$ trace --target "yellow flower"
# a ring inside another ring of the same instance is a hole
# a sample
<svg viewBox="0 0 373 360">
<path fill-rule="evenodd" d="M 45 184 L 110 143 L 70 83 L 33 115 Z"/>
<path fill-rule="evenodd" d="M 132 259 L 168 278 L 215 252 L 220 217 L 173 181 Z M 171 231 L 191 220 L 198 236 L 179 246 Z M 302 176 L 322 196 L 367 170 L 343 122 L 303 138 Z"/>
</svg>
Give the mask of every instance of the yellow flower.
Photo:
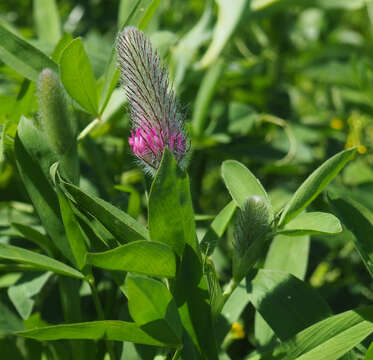
<svg viewBox="0 0 373 360">
<path fill-rule="evenodd" d="M 245 338 L 245 332 L 243 327 L 240 323 L 236 322 L 235 321 L 232 325 L 231 330 L 232 337 L 236 339 L 240 339 Z"/>
<path fill-rule="evenodd" d="M 344 124 L 342 120 L 338 118 L 334 118 L 330 123 L 330 127 L 335 130 L 342 130 L 344 128 Z"/>
</svg>

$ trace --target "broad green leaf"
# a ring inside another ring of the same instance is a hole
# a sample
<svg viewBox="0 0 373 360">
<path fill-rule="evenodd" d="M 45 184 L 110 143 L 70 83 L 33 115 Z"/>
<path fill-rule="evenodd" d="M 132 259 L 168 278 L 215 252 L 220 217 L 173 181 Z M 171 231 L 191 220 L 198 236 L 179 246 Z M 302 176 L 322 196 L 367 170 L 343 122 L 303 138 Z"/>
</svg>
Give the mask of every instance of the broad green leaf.
<svg viewBox="0 0 373 360">
<path fill-rule="evenodd" d="M 201 241 L 200 246 L 202 251 L 208 256 L 212 254 L 220 238 L 221 238 L 234 214 L 236 209 L 236 205 L 233 200 L 225 206 L 219 213 L 212 222 L 206 233 Z"/>
<path fill-rule="evenodd" d="M 135 343 L 159 346 L 164 346 L 166 345 L 149 336 L 134 323 L 114 320 L 106 320 L 102 321 L 98 321 L 50 326 L 23 331 L 17 332 L 16 335 L 43 341 L 70 339 L 80 339 L 97 340 L 102 339 L 118 341 L 126 341 Z"/>
<path fill-rule="evenodd" d="M 16 284 L 8 288 L 8 295 L 13 304 L 23 319 L 27 319 L 31 314 L 35 301 L 34 296 L 38 294 L 41 290 L 52 274 L 51 272 L 47 272 L 40 275 L 39 273 L 26 273 L 18 280 Z"/>
<path fill-rule="evenodd" d="M 271 244 L 264 263 L 264 268 L 270 270 L 276 270 L 286 272 L 293 275 L 301 280 L 304 280 L 307 268 L 310 243 L 310 237 L 306 235 L 302 236 L 292 237 L 284 235 L 279 235 L 274 238 Z"/>
<path fill-rule="evenodd" d="M 163 343 L 169 344 L 172 346 L 179 346 L 181 342 L 183 330 L 176 305 L 170 292 L 164 284 L 157 280 L 138 275 L 133 275 L 129 274 L 126 278 L 125 289 L 125 293 L 128 299 L 128 305 L 131 316 L 140 328 L 154 338 Z"/>
<path fill-rule="evenodd" d="M 297 190 L 283 211 L 278 226 L 283 226 L 305 209 L 323 190 L 335 177 L 348 161 L 352 159 L 357 149 L 353 148 L 341 152 L 335 155 L 326 161 L 307 178 Z"/>
<path fill-rule="evenodd" d="M 69 199 L 64 195 L 61 189 L 59 189 L 58 184 L 56 189 L 59 201 L 61 214 L 65 229 L 68 240 L 77 266 L 80 271 L 86 264 L 86 256 L 87 250 L 86 245 L 88 241 L 87 237 L 76 218 L 73 210 L 73 206 Z"/>
<path fill-rule="evenodd" d="M 265 190 L 258 179 L 242 164 L 240 162 L 233 160 L 228 160 L 223 162 L 222 167 L 222 176 L 226 186 L 230 193 L 233 199 L 237 204 L 241 208 L 248 197 L 255 195 L 259 195 L 269 202 L 270 202 L 269 198 Z"/>
<path fill-rule="evenodd" d="M 162 243 L 146 241 L 135 241 L 108 251 L 97 253 L 89 253 L 87 256 L 87 261 L 94 266 L 110 270 L 124 271 L 141 273 L 152 276 L 167 277 L 175 277 L 176 269 L 176 260 L 174 252 L 167 246 Z"/>
<path fill-rule="evenodd" d="M 29 119 L 23 117 L 18 126 L 18 130 L 15 142 L 15 151 L 17 167 L 24 185 L 44 227 L 56 246 L 69 260 L 73 261 L 73 257 L 65 232 L 61 219 L 57 197 L 49 179 L 49 169 L 51 165 L 57 161 L 56 155 L 50 149 L 45 138 Z"/>
<path fill-rule="evenodd" d="M 209 47 L 200 62 L 201 67 L 207 67 L 214 63 L 218 57 L 232 34 L 237 26 L 245 9 L 248 2 L 245 0 L 236 0 L 232 2 L 228 0 L 215 0 L 218 5 L 218 18 L 217 22 L 213 31 L 213 39 Z"/>
<path fill-rule="evenodd" d="M 373 230 L 372 217 L 371 213 L 360 204 L 350 199 L 346 199 L 346 193 L 341 196 L 337 194 L 329 194 L 329 201 L 335 212 L 342 222 L 354 235 L 354 244 L 363 262 L 371 276 L 373 277 L 373 242 L 372 238 Z"/>
<path fill-rule="evenodd" d="M 196 252 L 197 246 L 194 219 L 194 215 L 190 192 L 188 175 L 179 168 L 171 152 L 165 151 L 162 161 L 153 181 L 150 192 L 149 201 L 149 231 L 151 240 L 166 243 L 176 252 L 178 256 L 182 256 L 185 244 L 189 244 Z"/>
<path fill-rule="evenodd" d="M 37 81 L 39 74 L 43 69 L 48 68 L 56 72 L 58 72 L 57 64 L 43 53 L 24 40 L 8 30 L 0 24 L 0 60 L 20 74 L 30 80 Z"/>
<path fill-rule="evenodd" d="M 291 221 L 285 225 L 284 229 L 278 232 L 287 235 L 292 235 L 299 236 L 297 235 L 326 234 L 336 234 L 342 232 L 342 227 L 338 219 L 333 215 L 328 213 L 318 212 L 304 212 Z"/>
<path fill-rule="evenodd" d="M 42 41 L 48 42 L 53 44 L 57 43 L 61 36 L 61 28 L 60 19 L 57 6 L 55 0 L 49 0 L 46 2 L 43 0 L 33 0 L 33 12 L 38 38 Z"/>
<path fill-rule="evenodd" d="M 83 274 L 71 267 L 59 261 L 53 259 L 44 255 L 39 254 L 29 250 L 14 246 L 5 244 L 0 244 L 0 259 L 4 259 L 26 264 L 32 265 L 37 268 L 44 270 L 51 271 L 58 274 L 69 276 L 77 278 L 84 278 Z"/>
<path fill-rule="evenodd" d="M 225 68 L 225 65 L 223 61 L 217 61 L 206 73 L 203 78 L 197 94 L 195 99 L 193 112 L 192 123 L 194 135 L 198 136 L 202 136 L 204 131 L 206 127 L 206 122 L 208 118 L 209 107 L 212 100 L 220 79 L 222 75 Z"/>
<path fill-rule="evenodd" d="M 81 38 L 77 38 L 70 42 L 65 48 L 60 59 L 60 68 L 61 80 L 65 88 L 71 97 L 89 113 L 95 116 L 98 114 L 98 101 L 96 83 L 91 64 L 85 51 L 83 45 Z"/>
<path fill-rule="evenodd" d="M 284 272 L 271 270 L 261 269 L 251 283 L 247 285 L 250 299 L 255 308 L 273 330 L 278 338 L 282 341 L 286 340 L 293 336 L 298 332 L 313 324 L 317 321 L 324 319 L 332 313 L 328 305 L 319 294 L 314 291 L 310 286 L 292 275 Z"/>
<path fill-rule="evenodd" d="M 267 353 L 258 359 L 267 360 L 273 359 L 284 360 L 337 360 L 362 341 L 373 332 L 373 307 L 365 307 L 352 310 L 330 317 L 315 324 L 302 331 L 292 338 L 277 347 L 273 352 Z"/>
<path fill-rule="evenodd" d="M 73 40 L 72 36 L 68 33 L 64 33 L 63 35 L 55 47 L 51 55 L 52 60 L 54 60 L 58 65 L 60 62 L 60 58 L 66 46 Z"/>
<path fill-rule="evenodd" d="M 2 303 L 0 301 L 0 336 L 7 335 L 12 333 L 15 331 L 23 330 L 24 328 L 23 323 L 22 325 L 22 320 L 16 315 L 6 306 Z"/>
<path fill-rule="evenodd" d="M 283 271 L 293 275 L 302 280 L 303 280 L 306 273 L 308 261 L 308 257 L 310 245 L 310 241 L 309 236 L 294 236 L 290 237 L 285 235 L 279 235 L 274 238 L 268 251 L 264 265 L 264 269 Z M 262 346 L 268 345 L 272 339 L 274 335 L 273 331 L 258 312 L 255 313 L 255 337 L 259 344 Z"/>
<path fill-rule="evenodd" d="M 81 206 L 82 210 L 87 211 L 103 224 L 117 239 L 120 243 L 144 239 L 149 239 L 149 235 L 146 228 L 120 209 L 105 201 L 97 197 L 84 192 L 83 190 L 72 184 L 63 182 L 64 186 L 68 192 L 79 206 Z"/>
</svg>

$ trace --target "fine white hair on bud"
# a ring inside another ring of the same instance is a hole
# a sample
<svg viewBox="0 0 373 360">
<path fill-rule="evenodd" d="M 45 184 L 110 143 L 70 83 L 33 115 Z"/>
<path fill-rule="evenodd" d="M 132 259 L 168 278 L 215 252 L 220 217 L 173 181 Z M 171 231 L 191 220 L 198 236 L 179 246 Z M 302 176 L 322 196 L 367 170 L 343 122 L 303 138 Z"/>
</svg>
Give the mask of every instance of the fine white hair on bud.
<svg viewBox="0 0 373 360">
<path fill-rule="evenodd" d="M 161 63 L 158 53 L 152 49 L 151 43 L 144 33 L 133 27 L 127 27 L 118 35 L 117 40 L 118 63 L 122 81 L 130 107 L 130 116 L 132 124 L 131 135 L 129 139 L 129 144 L 134 155 L 141 160 L 146 169 L 152 173 L 159 167 L 162 156 L 166 148 L 171 151 L 181 167 L 186 167 L 186 158 L 189 148 L 189 141 L 185 132 L 185 119 L 170 84 L 167 70 Z"/>
<path fill-rule="evenodd" d="M 243 254 L 255 240 L 264 238 L 270 229 L 270 224 L 271 220 L 268 205 L 262 197 L 255 195 L 247 199 L 237 217 L 234 234 L 234 240 L 233 245 L 238 252 Z"/>
</svg>

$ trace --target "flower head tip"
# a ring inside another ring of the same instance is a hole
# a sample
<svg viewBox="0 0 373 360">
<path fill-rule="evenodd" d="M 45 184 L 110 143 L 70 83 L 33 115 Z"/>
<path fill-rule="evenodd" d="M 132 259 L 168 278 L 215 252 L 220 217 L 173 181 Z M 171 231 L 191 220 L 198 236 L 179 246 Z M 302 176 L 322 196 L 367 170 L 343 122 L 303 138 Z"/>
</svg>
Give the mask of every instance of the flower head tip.
<svg viewBox="0 0 373 360">
<path fill-rule="evenodd" d="M 152 49 L 149 39 L 140 31 L 133 27 L 127 27 L 118 35 L 117 42 L 118 61 L 122 81 L 130 107 L 130 116 L 133 128 L 129 140 L 129 144 L 133 153 L 145 166 L 151 173 L 158 168 L 163 154 L 166 148 L 170 150 L 180 165 L 185 168 L 189 144 L 184 127 L 184 117 L 175 98 L 174 92 L 170 85 L 167 70 L 160 62 L 159 54 Z"/>
</svg>

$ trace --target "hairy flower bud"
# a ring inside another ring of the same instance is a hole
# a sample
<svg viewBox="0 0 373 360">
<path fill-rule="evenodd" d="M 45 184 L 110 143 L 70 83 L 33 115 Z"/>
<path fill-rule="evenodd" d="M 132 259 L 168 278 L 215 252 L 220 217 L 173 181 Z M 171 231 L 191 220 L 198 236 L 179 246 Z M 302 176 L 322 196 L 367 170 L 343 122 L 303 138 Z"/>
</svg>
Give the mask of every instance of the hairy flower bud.
<svg viewBox="0 0 373 360">
<path fill-rule="evenodd" d="M 186 167 L 186 156 L 189 149 L 189 144 L 184 127 L 184 117 L 175 98 L 174 92 L 170 86 L 167 70 L 160 62 L 159 54 L 152 49 L 149 39 L 140 31 L 133 27 L 127 27 L 118 35 L 117 42 L 118 61 L 121 77 L 130 107 L 130 116 L 132 123 L 132 129 L 129 144 L 134 155 L 141 160 L 147 170 L 154 172 L 159 166 L 164 150 L 168 148 L 182 167 Z"/>
<path fill-rule="evenodd" d="M 39 115 L 41 122 L 41 128 L 51 149 L 54 151 L 57 156 L 63 176 L 74 183 L 78 183 L 79 179 L 79 163 L 77 149 L 76 131 L 72 117 L 68 107 L 63 87 L 59 79 L 58 75 L 49 69 L 44 69 L 39 76 L 38 88 Z"/>
<path fill-rule="evenodd" d="M 271 230 L 272 215 L 267 201 L 260 196 L 254 195 L 247 199 L 237 217 L 235 227 L 233 244 L 234 248 L 233 265 L 233 275 L 236 281 L 238 281 L 247 274 L 247 273 L 255 264 L 260 258 L 266 246 L 266 241 Z"/>
</svg>

